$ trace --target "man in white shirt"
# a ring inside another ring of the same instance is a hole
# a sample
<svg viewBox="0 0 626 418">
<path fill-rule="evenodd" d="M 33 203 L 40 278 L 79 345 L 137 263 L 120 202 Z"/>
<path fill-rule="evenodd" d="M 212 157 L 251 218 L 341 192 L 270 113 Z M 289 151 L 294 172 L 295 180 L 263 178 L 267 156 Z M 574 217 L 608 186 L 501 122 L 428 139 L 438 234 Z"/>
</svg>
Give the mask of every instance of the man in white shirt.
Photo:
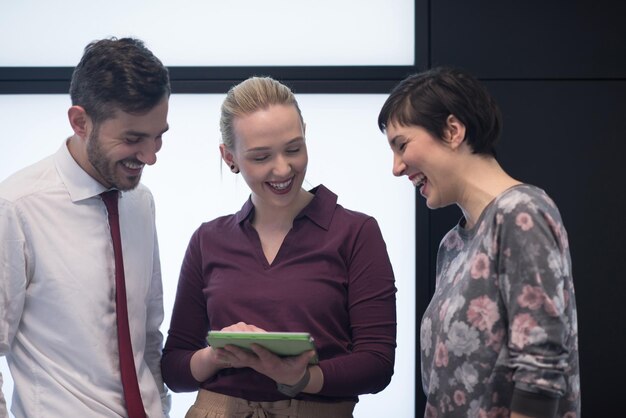
<svg viewBox="0 0 626 418">
<path fill-rule="evenodd" d="M 162 417 L 168 415 L 170 398 L 163 384 L 159 366 L 163 339 L 159 329 L 163 319 L 161 274 L 152 195 L 140 182 L 143 166 L 154 164 L 166 130 L 170 86 L 167 68 L 139 40 L 111 38 L 90 43 L 73 74 L 70 89 L 72 104 L 67 113 L 74 133 L 55 154 L 12 175 L 0 184 L 0 354 L 5 355 L 14 381 L 13 413 L 17 418 L 96 417 Z M 128 364 L 134 365 L 133 379 L 140 395 L 138 415 L 132 413 L 121 376 L 120 355 L 123 336 L 118 336 L 118 312 L 121 302 L 116 302 L 116 265 L 122 265 L 124 285 L 131 351 L 127 354 Z M 112 189 L 119 190 L 119 222 L 123 263 L 117 264 L 114 255 L 121 252 L 115 246 L 107 208 L 99 194 Z M 8 416 L 5 406 L 0 402 L 0 417 Z"/>
</svg>

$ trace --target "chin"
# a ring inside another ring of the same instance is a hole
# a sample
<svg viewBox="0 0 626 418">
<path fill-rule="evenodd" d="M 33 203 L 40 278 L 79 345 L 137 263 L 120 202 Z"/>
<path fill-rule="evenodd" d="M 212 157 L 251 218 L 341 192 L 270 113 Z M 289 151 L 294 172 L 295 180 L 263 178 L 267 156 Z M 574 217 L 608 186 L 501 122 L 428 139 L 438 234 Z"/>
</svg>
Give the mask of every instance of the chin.
<svg viewBox="0 0 626 418">
<path fill-rule="evenodd" d="M 446 206 L 447 205 L 442 205 L 441 202 L 439 202 L 433 199 L 429 198 L 427 198 L 426 201 L 426 206 L 430 209 L 432 210 L 439 209 Z"/>
<path fill-rule="evenodd" d="M 129 191 L 134 189 L 138 186 L 140 182 L 140 178 L 133 178 L 123 181 L 117 181 L 113 186 L 122 191 Z"/>
</svg>

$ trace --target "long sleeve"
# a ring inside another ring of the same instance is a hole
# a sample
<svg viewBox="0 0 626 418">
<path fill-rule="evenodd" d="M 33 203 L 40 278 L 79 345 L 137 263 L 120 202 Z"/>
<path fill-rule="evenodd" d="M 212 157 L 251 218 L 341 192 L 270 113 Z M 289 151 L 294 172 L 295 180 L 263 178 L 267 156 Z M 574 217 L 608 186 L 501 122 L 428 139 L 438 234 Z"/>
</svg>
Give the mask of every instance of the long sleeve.
<svg viewBox="0 0 626 418">
<path fill-rule="evenodd" d="M 569 358 L 572 342 L 576 337 L 576 315 L 571 273 L 571 265 L 566 234 L 557 211 L 548 205 L 538 207 L 532 204 L 517 204 L 514 210 L 503 215 L 501 231 L 499 235 L 501 254 L 499 265 L 500 277 L 504 277 L 501 288 L 508 313 L 508 346 L 511 362 L 515 370 L 513 378 L 518 389 L 558 398 L 564 395 L 568 385 L 566 379 L 570 372 Z"/>
<path fill-rule="evenodd" d="M 200 385 L 192 376 L 190 366 L 191 358 L 194 352 L 206 346 L 206 342 L 202 337 L 208 331 L 208 321 L 206 313 L 206 302 L 202 297 L 202 288 L 201 257 L 198 251 L 198 233 L 195 233 L 191 239 L 182 264 L 176 297 L 171 320 L 170 327 L 161 362 L 163 377 L 168 387 L 175 391 L 196 391 Z"/>
<path fill-rule="evenodd" d="M 3 382 L 3 377 L 1 373 L 0 374 L 0 418 L 7 418 L 8 416 L 8 412 L 6 402 L 3 391 L 2 392 Z"/>
<path fill-rule="evenodd" d="M 365 393 L 375 393 L 384 389 L 389 383 L 393 374 L 396 342 L 396 320 L 394 276 L 383 238 L 375 218 L 369 218 L 363 225 L 354 243 L 353 249 L 348 260 L 348 306 L 352 339 L 352 350 L 350 354 L 323 361 L 320 365 L 324 373 L 324 386 L 320 394 L 332 396 L 352 396 Z"/>
<path fill-rule="evenodd" d="M 15 337 L 22 313 L 25 299 L 25 290 L 27 281 L 26 256 L 26 246 L 24 237 L 19 225 L 18 217 L 12 204 L 0 199 L 0 331 L 0 355 L 6 355 L 9 351 L 14 337 Z M 0 391 L 0 418 L 8 416 L 4 395 Z M 2 382 L 0 379 L 0 389 Z"/>
<path fill-rule="evenodd" d="M 163 293 L 161 275 L 158 241 L 155 234 L 154 246 L 153 265 L 153 273 L 149 296 L 146 329 L 146 349 L 145 356 L 146 362 L 154 377 L 160 395 L 164 416 L 168 417 L 171 406 L 171 398 L 163 382 L 160 363 L 163 345 L 163 336 L 159 329 L 164 317 L 163 306 Z"/>
</svg>

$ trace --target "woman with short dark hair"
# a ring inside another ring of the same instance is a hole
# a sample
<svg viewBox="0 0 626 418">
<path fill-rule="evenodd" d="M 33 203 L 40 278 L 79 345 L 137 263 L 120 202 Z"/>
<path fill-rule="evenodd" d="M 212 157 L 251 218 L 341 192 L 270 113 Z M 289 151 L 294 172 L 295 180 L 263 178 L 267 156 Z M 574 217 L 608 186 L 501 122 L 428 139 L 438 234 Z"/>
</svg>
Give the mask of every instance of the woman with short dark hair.
<svg viewBox="0 0 626 418">
<path fill-rule="evenodd" d="M 501 129 L 501 116 L 496 102 L 481 83 L 463 70 L 437 68 L 407 77 L 392 90 L 379 115 L 378 124 L 387 137 L 394 155 L 393 174 L 407 177 L 419 190 L 430 209 L 456 204 L 462 210 L 463 218 L 441 241 L 437 258 L 436 291 L 422 319 L 420 337 L 423 387 L 427 396 L 426 417 L 577 417 L 580 413 L 580 400 L 576 310 L 567 235 L 557 207 L 544 191 L 510 177 L 497 162 L 495 148 Z"/>
</svg>

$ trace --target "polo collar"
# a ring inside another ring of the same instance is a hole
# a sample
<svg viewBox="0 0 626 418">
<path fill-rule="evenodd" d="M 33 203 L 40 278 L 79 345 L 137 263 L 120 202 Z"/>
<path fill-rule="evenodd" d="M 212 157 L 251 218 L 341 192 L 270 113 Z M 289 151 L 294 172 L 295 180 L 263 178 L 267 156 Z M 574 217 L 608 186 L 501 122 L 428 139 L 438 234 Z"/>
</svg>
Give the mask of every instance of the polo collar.
<svg viewBox="0 0 626 418">
<path fill-rule="evenodd" d="M 315 194 L 311 201 L 296 217 L 296 219 L 307 216 L 313 222 L 322 228 L 328 230 L 334 214 L 337 202 L 337 195 L 322 185 L 320 185 L 310 190 L 310 193 Z M 235 214 L 235 221 L 240 224 L 244 221 L 250 218 L 254 211 L 254 206 L 250 196 L 243 206 L 240 211 Z"/>
</svg>

